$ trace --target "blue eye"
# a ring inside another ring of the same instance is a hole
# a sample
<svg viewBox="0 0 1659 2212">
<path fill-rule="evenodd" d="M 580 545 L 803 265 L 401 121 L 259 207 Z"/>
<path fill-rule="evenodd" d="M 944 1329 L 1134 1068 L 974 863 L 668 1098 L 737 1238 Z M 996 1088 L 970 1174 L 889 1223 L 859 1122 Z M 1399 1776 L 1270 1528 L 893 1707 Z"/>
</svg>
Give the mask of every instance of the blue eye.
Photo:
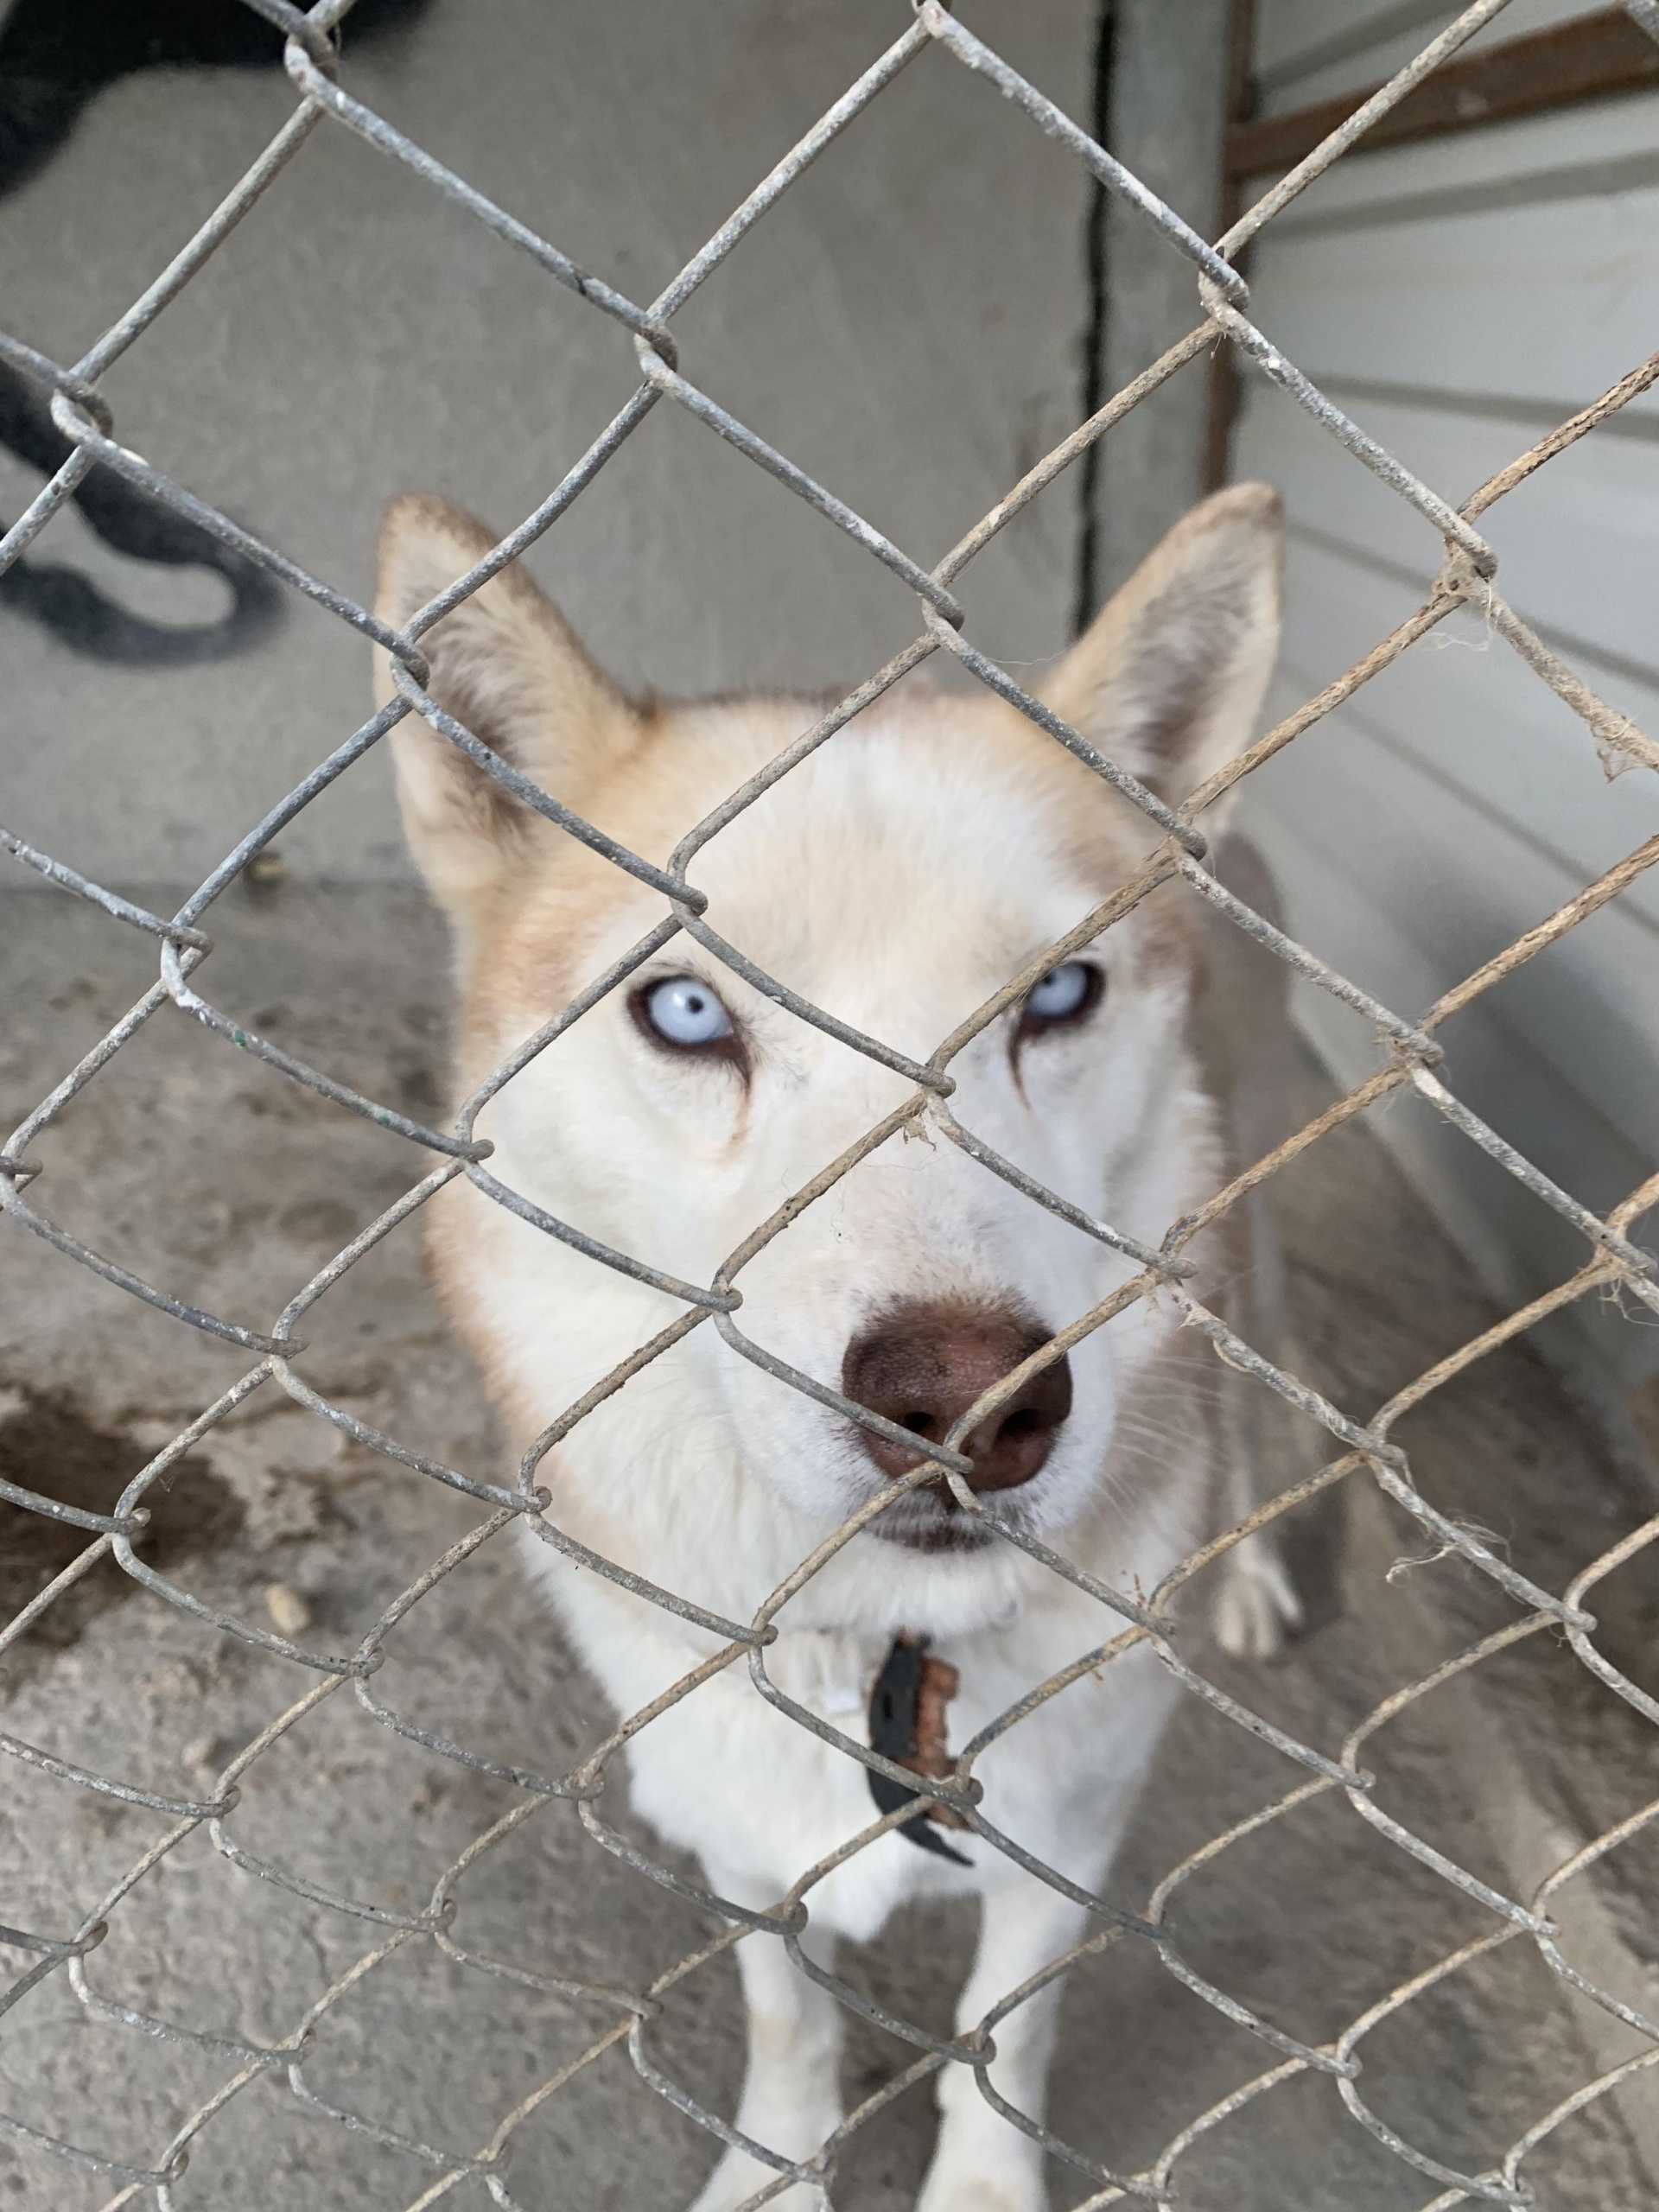
<svg viewBox="0 0 1659 2212">
<path fill-rule="evenodd" d="M 664 979 L 650 987 L 643 995 L 643 1011 L 651 1029 L 669 1044 L 687 1048 L 706 1046 L 734 1036 L 734 1027 L 728 1011 L 711 988 L 697 978 L 682 976 Z"/>
<path fill-rule="evenodd" d="M 1022 1021 L 1028 1024 L 1056 1023 L 1077 1018 L 1094 1006 L 1104 982 L 1101 970 L 1090 963 L 1075 961 L 1062 963 L 1040 978 L 1027 997 L 1022 1011 Z"/>
</svg>

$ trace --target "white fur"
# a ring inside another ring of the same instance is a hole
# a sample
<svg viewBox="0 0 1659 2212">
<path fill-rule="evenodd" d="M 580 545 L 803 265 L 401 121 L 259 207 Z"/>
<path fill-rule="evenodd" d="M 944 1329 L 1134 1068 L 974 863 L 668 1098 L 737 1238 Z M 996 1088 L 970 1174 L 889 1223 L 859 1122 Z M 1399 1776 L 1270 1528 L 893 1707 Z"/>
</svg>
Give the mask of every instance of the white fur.
<svg viewBox="0 0 1659 2212">
<path fill-rule="evenodd" d="M 1006 709 L 938 698 L 882 702 L 787 776 L 696 857 L 712 927 L 813 1003 L 918 1058 L 1097 904 L 1150 838 L 1089 779 L 1058 783 Z M 484 1113 L 492 1174 L 565 1223 L 686 1280 L 706 1282 L 752 1230 L 910 1093 L 907 1081 L 799 1021 L 682 936 L 528 1065 Z M 734 1351 L 706 1322 L 588 1414 L 542 1464 L 550 1522 L 602 1557 L 726 1618 L 743 1623 L 884 1481 L 849 1422 Z M 1191 965 L 1139 911 L 1089 949 L 1109 978 L 1100 1009 L 1085 1025 L 1011 1049 L 1016 1008 L 955 1059 L 952 1112 L 986 1144 L 1090 1214 L 1149 1243 L 1226 1179 L 1223 1122 L 1189 1046 Z M 855 1166 L 740 1270 L 741 1331 L 804 1373 L 837 1387 L 846 1346 L 874 1315 L 906 1299 L 1014 1300 L 1058 1329 L 1127 1280 L 1130 1263 L 988 1173 L 923 1119 Z M 1008 1543 L 925 1552 L 883 1538 L 878 1522 L 837 1552 L 784 1606 L 763 1663 L 772 1683 L 851 1744 L 865 1744 L 870 1685 L 897 1631 L 926 1635 L 961 1679 L 949 1716 L 951 1750 L 1122 1627 L 1122 1618 Z M 1071 1350 L 1075 1404 L 1039 1473 L 993 1501 L 1000 1513 L 1119 1591 L 1150 1590 L 1219 1522 L 1216 1424 L 1181 1398 L 1173 1313 L 1140 1300 Z M 652 1719 L 627 1745 L 632 1807 L 667 1843 L 696 1854 L 716 1895 L 766 1909 L 876 1817 L 863 1767 L 766 1700 L 740 1660 Z M 533 839 L 496 892 L 480 823 L 451 798 L 447 758 L 411 739 L 402 759 L 411 836 L 463 923 L 464 1080 L 474 1080 L 643 934 L 662 911 L 653 893 Z M 437 1255 L 448 1304 L 482 1355 L 521 1446 L 683 1310 L 679 1302 L 574 1251 L 461 1182 L 442 1194 Z M 988 1822 L 1071 1882 L 1098 1891 L 1151 1759 L 1175 1685 L 1145 1644 L 1082 1676 L 989 1745 L 975 1764 Z M 837 1937 L 868 1942 L 909 1897 L 976 1891 L 983 1902 L 980 1956 L 957 2012 L 960 2032 L 1080 1938 L 1085 1911 L 976 1834 L 950 1836 L 972 1863 L 962 1869 L 890 1833 L 808 1889 L 808 1953 L 828 1965 Z M 838 2122 L 839 2005 L 760 1932 L 738 1946 L 751 2015 L 750 2064 L 734 2126 L 785 2158 L 811 2156 Z M 639 1712 L 710 1656 L 719 1640 L 540 1541 L 529 1523 L 528 1556 L 619 1716 Z M 613 781 L 615 833 L 646 844 L 657 805 L 677 833 L 813 718 L 801 702 L 693 708 Z M 952 2065 L 940 2077 L 943 2126 L 921 2212 L 1039 2212 L 1042 2152 Z M 639 981 L 689 972 L 708 982 L 748 1039 L 750 1076 L 655 1051 L 625 1004 Z M 1220 663 L 1186 684 L 1220 759 L 1243 742 L 1270 655 L 1255 600 L 1238 599 Z M 1000 2020 L 991 2079 L 1001 2096 L 1039 2122 L 1058 1984 Z M 1143 656 L 1085 640 L 1072 688 L 1141 700 L 1135 742 L 1150 746 L 1147 699 L 1181 701 L 1183 674 L 1148 676 Z M 1142 599 L 1178 605 L 1189 652 L 1205 536 L 1191 531 Z M 1229 1632 L 1257 1645 L 1283 1592 L 1257 1548 Z M 697 2212 L 730 2212 L 772 2172 L 732 2150 L 697 2198 Z M 1263 594 L 1227 498 L 1225 588 Z M 393 620 L 437 584 L 418 581 L 382 606 Z M 1100 854 L 1078 835 L 1077 808 L 1100 809 Z M 561 887 L 537 920 L 538 868 Z M 1189 784 L 1216 763 L 1196 755 L 1176 764 Z M 552 785 L 531 738 L 517 755 Z M 493 640 L 520 618 L 498 603 Z"/>
</svg>

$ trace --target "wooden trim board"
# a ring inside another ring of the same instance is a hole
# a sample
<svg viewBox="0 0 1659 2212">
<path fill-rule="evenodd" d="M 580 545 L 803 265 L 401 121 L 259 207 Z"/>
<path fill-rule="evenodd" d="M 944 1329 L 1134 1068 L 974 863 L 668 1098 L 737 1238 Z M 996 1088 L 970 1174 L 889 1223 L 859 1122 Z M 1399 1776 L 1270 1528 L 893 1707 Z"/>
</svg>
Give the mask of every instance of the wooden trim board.
<svg viewBox="0 0 1659 2212">
<path fill-rule="evenodd" d="M 1357 151 L 1427 137 L 1659 85 L 1659 46 L 1622 9 L 1611 7 L 1452 61 L 1424 80 L 1357 141 Z M 1230 181 L 1288 168 L 1315 148 L 1376 89 L 1372 86 L 1275 117 L 1232 123 L 1224 141 L 1224 175 Z"/>
</svg>

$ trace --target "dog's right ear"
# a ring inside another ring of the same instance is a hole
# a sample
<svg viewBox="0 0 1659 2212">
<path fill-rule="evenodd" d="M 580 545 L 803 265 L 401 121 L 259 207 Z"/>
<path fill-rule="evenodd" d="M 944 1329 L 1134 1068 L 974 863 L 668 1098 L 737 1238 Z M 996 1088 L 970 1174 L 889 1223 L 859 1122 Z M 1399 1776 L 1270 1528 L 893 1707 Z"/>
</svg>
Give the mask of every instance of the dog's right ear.
<svg viewBox="0 0 1659 2212">
<path fill-rule="evenodd" d="M 1059 715 L 1171 804 L 1177 806 L 1249 743 L 1268 687 L 1278 645 L 1282 600 L 1283 520 L 1280 496 L 1264 483 L 1244 483 L 1216 493 L 1191 511 L 1147 556 L 1048 677 L 1040 695 Z M 1212 835 L 1224 819 L 1225 801 L 1203 820 Z"/>
<path fill-rule="evenodd" d="M 523 569 L 511 564 L 424 632 L 418 644 L 430 662 L 429 695 L 472 734 L 552 796 L 581 810 L 582 793 L 608 761 L 635 741 L 639 722 L 632 704 L 591 661 L 552 603 Z M 391 734 L 403 818 L 412 851 L 434 893 L 455 921 L 471 924 L 549 839 L 563 836 L 413 712 Z M 441 498 L 409 494 L 391 503 L 380 533 L 376 615 L 398 628 L 491 550 L 496 540 L 484 526 Z M 374 649 L 376 703 L 385 704 L 395 693 L 389 655 Z"/>
</svg>

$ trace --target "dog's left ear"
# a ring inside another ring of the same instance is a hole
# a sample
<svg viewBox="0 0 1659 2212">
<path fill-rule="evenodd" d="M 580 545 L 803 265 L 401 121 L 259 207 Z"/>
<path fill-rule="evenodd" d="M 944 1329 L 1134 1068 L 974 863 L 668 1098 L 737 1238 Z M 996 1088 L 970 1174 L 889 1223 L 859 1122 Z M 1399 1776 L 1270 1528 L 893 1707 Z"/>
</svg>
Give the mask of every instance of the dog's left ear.
<svg viewBox="0 0 1659 2212">
<path fill-rule="evenodd" d="M 420 643 L 429 661 L 431 698 L 488 747 L 553 797 L 580 810 L 594 782 L 639 738 L 639 720 L 632 705 L 588 657 L 558 612 L 524 570 L 512 563 L 427 630 Z M 512 898 L 524 872 L 558 852 L 568 841 L 416 715 L 411 713 L 391 733 L 401 810 L 412 852 L 434 893 L 464 931 L 477 925 L 496 903 Z M 490 552 L 495 541 L 490 530 L 442 499 L 412 494 L 392 501 L 381 530 L 376 613 L 398 627 Z M 389 657 L 374 649 L 376 702 L 384 703 L 395 695 Z"/>
<path fill-rule="evenodd" d="M 1217 493 L 1189 512 L 1150 554 L 1049 677 L 1040 693 L 1044 702 L 1103 753 L 1175 805 L 1249 741 L 1275 658 L 1281 621 L 1283 543 L 1282 503 L 1270 486 L 1250 482 Z"/>
</svg>

